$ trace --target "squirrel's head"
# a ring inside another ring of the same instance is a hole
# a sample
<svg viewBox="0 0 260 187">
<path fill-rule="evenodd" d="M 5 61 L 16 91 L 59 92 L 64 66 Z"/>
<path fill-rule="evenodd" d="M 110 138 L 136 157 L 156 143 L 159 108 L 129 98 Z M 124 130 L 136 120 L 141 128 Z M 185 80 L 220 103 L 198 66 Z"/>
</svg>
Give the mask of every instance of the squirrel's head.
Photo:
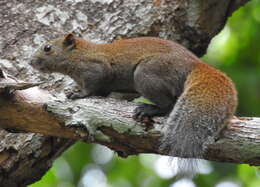
<svg viewBox="0 0 260 187">
<path fill-rule="evenodd" d="M 33 56 L 31 61 L 30 64 L 37 69 L 44 72 L 61 72 L 65 71 L 73 57 L 77 48 L 78 42 L 79 39 L 77 38 L 72 34 L 68 34 L 63 37 L 52 40 L 46 43 L 39 48 Z"/>
</svg>

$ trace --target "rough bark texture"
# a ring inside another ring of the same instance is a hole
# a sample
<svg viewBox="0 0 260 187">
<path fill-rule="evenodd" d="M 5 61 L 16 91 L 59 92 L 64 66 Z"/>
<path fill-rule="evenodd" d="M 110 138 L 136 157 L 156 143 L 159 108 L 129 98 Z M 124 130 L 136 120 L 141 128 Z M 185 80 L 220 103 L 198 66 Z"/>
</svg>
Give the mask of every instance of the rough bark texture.
<svg viewBox="0 0 260 187">
<path fill-rule="evenodd" d="M 7 90 L 1 88 L 8 85 L 0 86 L 0 126 L 9 129 L 21 129 L 33 132 L 40 132 L 46 135 L 93 141 L 105 144 L 116 150 L 123 156 L 144 152 L 158 152 L 156 143 L 158 138 L 160 126 L 159 124 L 148 131 L 143 126 L 132 121 L 130 117 L 134 104 L 108 99 L 88 99 L 71 102 L 65 99 L 64 92 L 72 89 L 76 85 L 70 78 L 55 74 L 48 75 L 39 73 L 28 65 L 29 57 L 42 42 L 68 32 L 74 32 L 87 39 L 98 42 L 112 41 L 116 39 L 140 36 L 157 36 L 169 39 L 173 39 L 184 45 L 198 55 L 204 54 L 210 40 L 224 25 L 229 15 L 237 8 L 248 1 L 236 0 L 173 0 L 96 0 L 36 1 L 0 0 L 0 68 L 17 78 L 23 80 L 46 81 L 41 87 L 46 91 L 44 92 L 36 88 L 13 92 L 12 98 L 8 93 L 14 88 L 10 85 Z M 73 142 L 68 140 L 35 134 L 12 133 L 2 130 L 0 134 L 0 182 L 1 186 L 24 186 L 37 180 L 50 167 L 53 160 Z M 247 131 L 258 127 L 251 121 L 239 121 L 239 124 L 233 124 L 228 131 L 224 131 L 223 137 L 212 146 L 206 158 L 223 161 L 244 162 L 259 164 L 257 149 L 248 149 L 239 154 L 239 144 L 231 149 L 235 155 L 231 158 L 227 152 L 236 140 L 249 147 L 257 145 L 257 136 L 253 137 Z M 40 120 L 36 121 L 33 114 L 37 114 Z M 229 140 L 230 144 L 224 143 Z M 67 117 L 63 119 L 58 116 Z M 82 115 L 84 119 L 78 117 Z M 219 153 L 217 158 L 215 153 Z"/>
<path fill-rule="evenodd" d="M 34 99 L 28 96 L 28 89 L 23 91 L 16 91 L 12 98 L 3 102 L 0 108 L 0 113 L 4 114 L 5 118 L 0 118 L 0 123 L 4 124 L 3 128 L 20 130 L 40 133 L 46 135 L 67 138 L 89 142 L 103 144 L 118 152 L 120 156 L 126 157 L 130 155 L 141 153 L 154 153 L 168 155 L 167 150 L 158 150 L 159 143 L 158 139 L 162 136 L 161 131 L 166 118 L 154 118 L 155 122 L 153 125 L 149 126 L 137 122 L 132 119 L 133 111 L 136 106 L 136 103 L 110 98 L 95 97 L 73 101 L 52 99 L 54 100 Z M 209 142 L 207 152 L 203 158 L 216 161 L 239 163 L 247 163 L 253 165 L 260 165 L 260 150 L 256 147 L 260 146 L 259 136 L 260 118 L 238 118 L 234 117 L 218 138 Z M 41 95 L 41 89 L 36 96 Z M 19 99 L 23 96 L 23 100 Z"/>
</svg>

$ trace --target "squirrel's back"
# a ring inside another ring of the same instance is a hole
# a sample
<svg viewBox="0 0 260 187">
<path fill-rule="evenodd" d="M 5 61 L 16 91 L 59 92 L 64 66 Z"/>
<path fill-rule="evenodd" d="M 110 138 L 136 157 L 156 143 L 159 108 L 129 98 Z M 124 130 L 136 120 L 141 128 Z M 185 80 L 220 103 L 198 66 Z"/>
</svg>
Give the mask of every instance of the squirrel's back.
<svg viewBox="0 0 260 187">
<path fill-rule="evenodd" d="M 151 56 L 161 55 L 165 54 L 166 55 L 171 54 L 176 60 L 185 58 L 188 60 L 193 61 L 200 60 L 195 55 L 186 49 L 186 48 L 175 42 L 167 40 L 154 37 L 139 37 L 141 38 L 136 38 L 120 40 L 117 40 L 111 43 L 105 44 L 100 44 L 99 49 L 100 47 L 100 51 L 104 52 L 104 54 L 108 54 L 114 58 L 112 59 L 116 59 L 122 63 L 123 63 L 122 60 L 128 63 L 138 63 L 140 59 L 142 59 Z"/>
</svg>

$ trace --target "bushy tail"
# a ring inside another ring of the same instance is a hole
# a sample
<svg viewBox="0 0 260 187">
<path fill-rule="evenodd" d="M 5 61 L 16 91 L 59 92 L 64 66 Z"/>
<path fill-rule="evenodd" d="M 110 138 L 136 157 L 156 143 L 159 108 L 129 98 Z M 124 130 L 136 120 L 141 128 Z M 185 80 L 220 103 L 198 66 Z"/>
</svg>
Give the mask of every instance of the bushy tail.
<svg viewBox="0 0 260 187">
<path fill-rule="evenodd" d="M 235 111 L 237 103 L 237 97 L 236 90 L 231 80 L 226 75 L 219 71 L 214 69 L 203 63 L 197 62 L 185 82 L 184 89 L 181 95 L 178 99 L 169 117 L 165 126 L 165 132 L 163 137 L 161 140 L 161 149 L 168 149 L 169 155 L 185 158 L 202 158 L 206 150 L 208 144 L 212 143 L 219 133 L 219 132 L 233 115 Z M 181 171 L 192 170 L 196 167 L 196 161 L 192 160 L 193 161 L 181 161 L 178 166 Z"/>
<path fill-rule="evenodd" d="M 206 148 L 208 144 L 214 141 L 214 139 L 221 129 L 226 121 L 230 116 L 230 112 L 228 112 L 229 106 L 226 106 L 227 103 L 223 104 L 217 102 L 208 101 L 207 98 L 199 98 L 194 94 L 187 89 L 179 98 L 176 104 L 167 121 L 163 138 L 161 140 L 161 149 L 165 149 L 169 151 L 169 155 L 182 158 L 190 158 L 188 159 L 179 159 L 178 165 L 178 169 L 181 175 L 186 175 L 190 176 L 196 173 L 197 167 L 197 160 L 193 158 L 202 158 Z"/>
</svg>

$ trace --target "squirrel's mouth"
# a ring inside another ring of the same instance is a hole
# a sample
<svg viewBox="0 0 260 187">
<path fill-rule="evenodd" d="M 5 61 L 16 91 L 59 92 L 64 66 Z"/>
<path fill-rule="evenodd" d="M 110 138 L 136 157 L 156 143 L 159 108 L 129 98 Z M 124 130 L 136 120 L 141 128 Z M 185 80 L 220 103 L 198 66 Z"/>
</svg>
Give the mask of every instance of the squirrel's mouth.
<svg viewBox="0 0 260 187">
<path fill-rule="evenodd" d="M 48 69 L 45 67 L 43 65 L 44 61 L 43 63 L 43 59 L 32 59 L 30 63 L 29 64 L 35 68 L 36 69 L 37 69 L 42 72 L 48 72 Z"/>
<path fill-rule="evenodd" d="M 34 67 L 36 68 L 42 65 L 43 63 L 42 59 L 37 59 L 33 58 L 30 62 L 29 64 Z"/>
</svg>

